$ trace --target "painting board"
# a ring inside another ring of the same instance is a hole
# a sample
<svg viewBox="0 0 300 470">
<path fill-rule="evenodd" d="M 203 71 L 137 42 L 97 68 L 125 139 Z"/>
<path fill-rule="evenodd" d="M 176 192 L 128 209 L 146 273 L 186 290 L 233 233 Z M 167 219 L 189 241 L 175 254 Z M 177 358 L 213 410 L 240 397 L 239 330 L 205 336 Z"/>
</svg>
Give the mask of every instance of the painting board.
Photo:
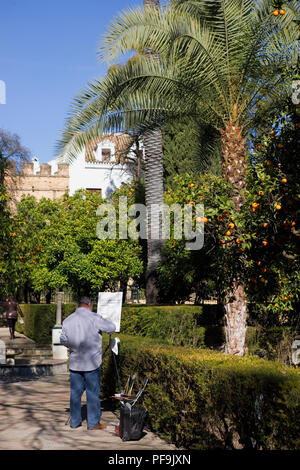
<svg viewBox="0 0 300 470">
<path fill-rule="evenodd" d="M 123 292 L 99 292 L 98 296 L 97 313 L 101 315 L 102 317 L 111 321 L 116 325 L 116 332 L 120 332 L 121 317 Z"/>
</svg>

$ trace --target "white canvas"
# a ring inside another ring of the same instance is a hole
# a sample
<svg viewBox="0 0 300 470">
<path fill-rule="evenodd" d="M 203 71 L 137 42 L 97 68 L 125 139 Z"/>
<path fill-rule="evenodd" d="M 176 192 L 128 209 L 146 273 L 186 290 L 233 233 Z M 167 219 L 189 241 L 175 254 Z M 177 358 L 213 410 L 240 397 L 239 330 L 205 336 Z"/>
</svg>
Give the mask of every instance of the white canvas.
<svg viewBox="0 0 300 470">
<path fill-rule="evenodd" d="M 122 300 L 123 292 L 99 292 L 98 297 L 97 313 L 101 315 L 102 317 L 111 321 L 116 325 L 116 332 L 120 332 L 121 317 L 122 305 Z"/>
</svg>

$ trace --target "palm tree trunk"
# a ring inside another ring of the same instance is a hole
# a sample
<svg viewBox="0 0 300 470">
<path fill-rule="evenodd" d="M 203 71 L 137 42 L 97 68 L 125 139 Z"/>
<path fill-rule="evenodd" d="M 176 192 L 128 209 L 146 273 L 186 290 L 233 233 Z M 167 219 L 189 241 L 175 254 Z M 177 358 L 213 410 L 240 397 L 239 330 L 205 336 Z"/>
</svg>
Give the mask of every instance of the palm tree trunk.
<svg viewBox="0 0 300 470">
<path fill-rule="evenodd" d="M 242 133 L 242 128 L 231 123 L 227 123 L 224 130 L 221 130 L 222 148 L 222 166 L 224 178 L 232 185 L 233 191 L 233 198 L 236 210 L 240 210 L 243 203 L 244 195 L 246 188 L 246 173 L 247 165 L 246 161 L 245 140 Z M 225 316 L 226 352 L 230 354 L 240 355 L 241 356 L 245 354 L 245 343 L 247 327 L 247 320 L 248 316 L 247 301 L 242 280 L 236 272 L 236 278 L 233 283 L 231 291 L 227 294 L 223 300 Z"/>
<path fill-rule="evenodd" d="M 147 212 L 147 258 L 146 281 L 146 299 L 147 303 L 156 304 L 159 302 L 159 291 L 157 283 L 157 266 L 162 258 L 162 248 L 164 244 L 163 223 L 161 212 L 164 199 L 163 194 L 163 170 L 162 147 L 162 135 L 160 129 L 150 132 L 144 136 L 144 145 L 146 153 L 145 164 L 145 193 Z"/>
<path fill-rule="evenodd" d="M 162 258 L 162 247 L 164 243 L 163 234 L 163 222 L 160 209 L 164 203 L 163 192 L 163 159 L 162 134 L 160 128 L 148 133 L 144 136 L 145 166 L 145 192 L 147 212 L 147 257 L 146 280 L 146 303 L 157 304 L 159 301 L 159 289 L 157 283 L 157 267 Z M 144 0 L 144 8 L 159 8 L 159 0 Z M 157 60 L 158 56 L 155 51 L 147 50 L 145 53 L 153 60 Z"/>
</svg>

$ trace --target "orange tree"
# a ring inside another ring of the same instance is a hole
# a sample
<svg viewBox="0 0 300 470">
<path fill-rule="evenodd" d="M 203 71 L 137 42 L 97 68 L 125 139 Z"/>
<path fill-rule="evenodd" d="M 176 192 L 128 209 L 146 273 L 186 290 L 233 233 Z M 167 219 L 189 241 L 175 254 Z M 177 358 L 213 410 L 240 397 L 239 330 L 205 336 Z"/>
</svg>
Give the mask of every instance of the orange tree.
<svg viewBox="0 0 300 470">
<path fill-rule="evenodd" d="M 104 202 L 99 195 L 80 190 L 73 196 L 66 195 L 61 199 L 53 201 L 44 198 L 39 202 L 33 197 L 24 198 L 17 206 L 17 212 L 11 221 L 11 245 L 9 264 L 15 267 L 13 272 L 8 273 L 8 280 L 15 290 L 20 291 L 25 287 L 37 293 L 60 289 L 69 288 L 79 296 L 83 294 L 94 295 L 99 289 L 112 288 L 118 280 L 124 285 L 131 276 L 139 275 L 142 269 L 142 263 L 139 258 L 140 250 L 137 242 L 117 239 L 108 240 L 101 240 L 97 238 L 96 228 L 99 221 L 96 212 L 98 207 Z"/>
<path fill-rule="evenodd" d="M 175 188 L 168 190 L 165 197 L 168 205 L 178 201 L 181 205 L 203 203 L 205 211 L 204 221 L 205 233 L 204 247 L 198 251 L 185 251 L 184 240 L 170 240 L 165 249 L 165 262 L 160 265 L 160 282 L 166 286 L 165 295 L 169 301 L 180 301 L 188 297 L 193 290 L 202 298 L 209 287 L 214 296 L 221 297 L 238 271 L 244 277 L 248 301 L 257 306 L 258 318 L 260 322 L 294 320 L 300 293 L 299 279 L 300 275 L 298 238 L 299 234 L 299 164 L 297 157 L 299 153 L 299 125 L 297 116 L 292 118 L 288 115 L 283 114 L 274 123 L 273 127 L 255 143 L 255 149 L 251 154 L 249 160 L 247 192 L 245 196 L 245 201 L 240 211 L 236 211 L 232 202 L 230 185 L 221 178 L 212 175 L 194 176 L 188 175 L 175 178 Z"/>
</svg>

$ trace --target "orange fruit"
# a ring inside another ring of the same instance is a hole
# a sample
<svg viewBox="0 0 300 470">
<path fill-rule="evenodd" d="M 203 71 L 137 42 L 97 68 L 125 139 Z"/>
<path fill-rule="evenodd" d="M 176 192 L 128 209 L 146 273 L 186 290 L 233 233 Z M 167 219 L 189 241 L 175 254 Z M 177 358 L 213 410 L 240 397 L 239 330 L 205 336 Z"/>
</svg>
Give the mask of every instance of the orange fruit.
<svg viewBox="0 0 300 470">
<path fill-rule="evenodd" d="M 264 267 L 263 269 L 262 267 L 262 271 L 265 272 L 268 270 Z"/>
<path fill-rule="evenodd" d="M 245 249 L 241 247 L 239 248 L 240 252 L 243 252 L 244 250 Z"/>
<path fill-rule="evenodd" d="M 273 15 L 276 16 L 280 15 L 279 14 L 279 12 L 280 11 L 277 10 L 273 11 Z"/>
<path fill-rule="evenodd" d="M 223 217 L 221 216 L 219 216 L 217 217 L 218 221 L 222 221 L 223 219 Z"/>
<path fill-rule="evenodd" d="M 281 210 L 282 206 L 280 204 L 276 204 L 275 206 L 276 210 Z"/>
<path fill-rule="evenodd" d="M 194 205 L 194 201 L 189 201 L 189 205 Z"/>
<path fill-rule="evenodd" d="M 265 240 L 262 241 L 263 246 L 267 246 L 268 242 Z"/>
<path fill-rule="evenodd" d="M 230 230 L 229 232 L 228 230 L 226 233 L 226 236 L 230 236 L 231 234 Z"/>
<path fill-rule="evenodd" d="M 240 239 L 238 237 L 236 240 L 237 245 L 238 244 L 240 244 Z"/>
<path fill-rule="evenodd" d="M 22 254 L 21 256 L 20 254 L 19 259 L 22 260 L 23 258 Z"/>
<path fill-rule="evenodd" d="M 285 14 L 285 10 L 283 9 L 282 8 L 279 12 L 280 15 L 284 15 Z"/>
<path fill-rule="evenodd" d="M 14 234 L 13 232 L 11 236 L 14 238 L 16 236 L 15 232 Z"/>
<path fill-rule="evenodd" d="M 274 135 L 275 133 L 274 129 L 273 131 L 272 129 L 270 132 L 270 135 Z"/>
<path fill-rule="evenodd" d="M 32 260 L 32 263 L 35 264 L 37 262 L 34 260 Z"/>
<path fill-rule="evenodd" d="M 261 191 L 258 191 L 258 195 L 261 196 L 264 194 L 263 191 L 259 190 Z"/>
<path fill-rule="evenodd" d="M 229 223 L 228 226 L 229 228 L 234 229 L 235 226 L 234 223 Z"/>
<path fill-rule="evenodd" d="M 190 183 L 189 186 L 191 188 L 195 186 L 195 184 L 194 183 Z"/>
<path fill-rule="evenodd" d="M 268 225 L 268 223 L 266 221 L 264 224 L 263 222 L 263 226 L 265 229 Z"/>
<path fill-rule="evenodd" d="M 260 143 L 257 147 L 258 149 L 262 149 L 262 145 Z"/>
<path fill-rule="evenodd" d="M 294 226 L 296 225 L 296 222 L 292 222 L 291 225 Z"/>
<path fill-rule="evenodd" d="M 263 263 L 260 261 L 257 262 L 258 266 L 259 266 Z"/>
<path fill-rule="evenodd" d="M 257 208 L 260 204 L 255 202 L 253 204 L 252 202 L 252 207 L 255 208 Z"/>
<path fill-rule="evenodd" d="M 283 183 L 287 183 L 287 179 L 286 178 L 282 178 L 281 182 Z"/>
</svg>

